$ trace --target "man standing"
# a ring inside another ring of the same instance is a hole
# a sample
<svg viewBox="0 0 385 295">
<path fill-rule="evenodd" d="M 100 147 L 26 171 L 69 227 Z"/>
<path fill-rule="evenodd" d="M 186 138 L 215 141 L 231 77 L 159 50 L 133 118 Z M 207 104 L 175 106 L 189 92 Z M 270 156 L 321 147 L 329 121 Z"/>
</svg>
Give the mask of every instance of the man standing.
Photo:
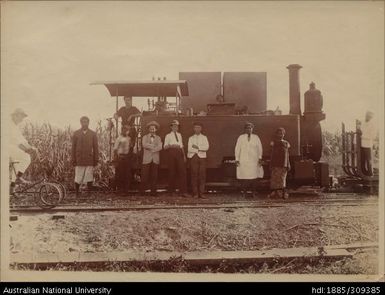
<svg viewBox="0 0 385 295">
<path fill-rule="evenodd" d="M 365 122 L 360 125 L 358 131 L 361 135 L 361 168 L 363 173 L 368 176 L 373 176 L 372 165 L 372 159 L 371 159 L 373 144 L 374 139 L 376 135 L 376 127 L 373 122 L 374 113 L 370 111 L 366 111 Z"/>
<path fill-rule="evenodd" d="M 116 160 L 115 181 L 116 187 L 118 193 L 124 193 L 128 194 L 129 186 L 130 188 L 131 175 L 131 171 L 129 153 L 131 140 L 128 134 L 129 130 L 123 126 L 121 134 L 116 140 L 114 146 L 114 152 Z"/>
<path fill-rule="evenodd" d="M 191 176 L 192 194 L 194 198 L 203 198 L 205 190 L 206 174 L 206 153 L 209 148 L 209 143 L 207 137 L 201 133 L 203 127 L 201 123 L 197 122 L 193 124 L 194 134 L 189 138 L 188 145 L 188 152 L 187 156 L 190 160 Z"/>
<path fill-rule="evenodd" d="M 118 111 L 118 112 L 114 114 L 114 118 L 117 120 L 120 116 L 122 120 L 122 128 L 124 127 L 128 129 L 129 131 L 129 135 L 131 139 L 132 143 L 132 147 L 136 144 L 135 143 L 137 133 L 134 125 L 135 121 L 135 118 L 141 115 L 139 110 L 134 106 L 132 104 L 132 97 L 128 96 L 125 96 L 124 99 L 125 106 L 121 107 Z M 132 148 L 131 149 L 132 152 Z"/>
<path fill-rule="evenodd" d="M 165 136 L 164 148 L 166 151 L 167 149 L 169 186 L 168 190 L 171 195 L 175 192 L 175 179 L 177 178 L 179 181 L 179 192 L 182 197 L 189 197 L 186 193 L 187 189 L 186 176 L 186 158 L 181 134 L 178 131 L 179 123 L 176 119 L 171 122 L 171 132 Z"/>
<path fill-rule="evenodd" d="M 262 178 L 264 173 L 263 168 L 261 164 L 262 155 L 263 153 L 261 141 L 257 135 L 253 134 L 254 125 L 251 123 L 245 123 L 245 133 L 239 136 L 235 148 L 235 157 L 237 168 L 237 179 L 241 180 L 242 191 L 245 195 L 247 193 L 247 189 L 251 187 L 253 192 L 253 196 L 257 195 L 256 194 L 255 187 L 257 178 Z"/>
<path fill-rule="evenodd" d="M 30 154 L 34 152 L 37 153 L 37 149 L 29 144 L 23 135 L 19 127 L 20 124 L 24 119 L 27 115 L 22 109 L 18 108 L 12 113 L 11 118 L 13 123 L 12 125 L 11 135 L 9 139 L 10 141 L 10 162 L 13 163 L 14 171 L 11 171 L 11 186 L 13 186 L 15 181 L 26 182 L 22 177 L 22 176 L 25 171 L 29 166 L 31 162 L 31 158 Z"/>
<path fill-rule="evenodd" d="M 97 166 L 98 160 L 98 142 L 96 133 L 88 128 L 89 124 L 89 118 L 84 116 L 80 118 L 81 129 L 75 131 L 73 136 L 72 143 L 72 160 L 75 167 L 75 187 L 76 197 L 79 193 L 80 184 L 87 183 L 88 189 L 92 189 L 94 167 Z"/>
<path fill-rule="evenodd" d="M 156 133 L 157 129 L 159 128 L 159 124 L 155 121 L 151 121 L 146 125 L 148 129 L 149 133 L 143 136 L 142 140 L 143 154 L 143 158 L 141 174 L 141 194 L 144 195 L 147 187 L 150 182 L 151 190 L 151 195 L 156 197 L 156 189 L 158 173 L 158 168 L 160 161 L 159 155 L 162 148 L 162 142 L 160 137 Z"/>
</svg>

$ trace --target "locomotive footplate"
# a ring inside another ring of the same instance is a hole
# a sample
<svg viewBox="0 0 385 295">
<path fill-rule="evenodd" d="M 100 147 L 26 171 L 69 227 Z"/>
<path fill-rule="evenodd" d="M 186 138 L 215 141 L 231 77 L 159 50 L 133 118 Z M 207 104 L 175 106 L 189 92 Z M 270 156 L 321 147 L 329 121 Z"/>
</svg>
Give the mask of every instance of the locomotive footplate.
<svg viewBox="0 0 385 295">
<path fill-rule="evenodd" d="M 337 188 L 338 192 L 350 192 L 368 194 L 373 194 L 378 195 L 379 181 L 378 177 L 374 177 L 374 178 L 369 180 L 363 179 L 356 177 L 339 177 L 338 180 L 339 187 Z"/>
</svg>

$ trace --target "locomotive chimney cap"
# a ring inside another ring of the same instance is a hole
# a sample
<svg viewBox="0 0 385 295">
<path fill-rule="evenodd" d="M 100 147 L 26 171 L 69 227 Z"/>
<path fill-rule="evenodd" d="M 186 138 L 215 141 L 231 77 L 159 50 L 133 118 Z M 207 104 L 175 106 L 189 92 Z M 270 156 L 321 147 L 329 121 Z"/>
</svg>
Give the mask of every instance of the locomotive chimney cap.
<svg viewBox="0 0 385 295">
<path fill-rule="evenodd" d="M 287 69 L 290 69 L 288 70 L 293 69 L 300 69 L 303 67 L 301 65 L 297 64 L 291 64 L 287 66 Z"/>
</svg>

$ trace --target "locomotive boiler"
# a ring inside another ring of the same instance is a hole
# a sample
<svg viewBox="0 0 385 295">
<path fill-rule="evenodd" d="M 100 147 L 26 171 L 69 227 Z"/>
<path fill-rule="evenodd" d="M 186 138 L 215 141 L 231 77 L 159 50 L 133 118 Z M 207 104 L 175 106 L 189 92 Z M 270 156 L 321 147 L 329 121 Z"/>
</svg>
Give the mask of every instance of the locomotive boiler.
<svg viewBox="0 0 385 295">
<path fill-rule="evenodd" d="M 176 119 L 180 122 L 180 130 L 185 148 L 189 137 L 193 134 L 192 127 L 194 122 L 199 120 L 203 125 L 203 133 L 209 138 L 210 148 L 207 154 L 207 186 L 237 186 L 236 173 L 236 167 L 234 161 L 234 149 L 238 136 L 244 131 L 244 122 L 250 122 L 255 125 L 254 132 L 260 137 L 263 147 L 264 179 L 257 180 L 261 188 L 268 185 L 269 174 L 270 143 L 277 128 L 282 126 L 286 131 L 285 139 L 291 143 L 290 154 L 291 170 L 288 176 L 288 186 L 314 185 L 324 187 L 329 185 L 328 163 L 320 162 L 322 151 L 322 137 L 320 121 L 325 120 L 325 115 L 322 110 L 322 95 L 312 82 L 309 89 L 304 93 L 304 112 L 301 111 L 301 98 L 299 72 L 302 67 L 296 64 L 292 64 L 287 67 L 289 74 L 289 100 L 290 110 L 288 114 L 283 114 L 278 110 L 267 110 L 267 72 L 179 72 L 179 80 L 164 80 L 109 82 L 96 82 L 92 84 L 102 84 L 106 86 L 111 96 L 116 98 L 116 108 L 120 97 L 127 96 L 146 98 L 147 110 L 142 111 L 142 116 L 137 120 L 136 127 L 138 131 L 135 151 L 140 163 L 141 152 L 140 141 L 141 134 L 146 131 L 146 124 L 154 120 L 161 124 L 157 134 L 164 140 L 165 136 L 170 130 L 170 122 Z M 165 151 L 161 151 L 159 182 L 165 184 L 167 180 L 167 164 Z M 119 121 L 116 121 L 116 133 L 117 135 Z"/>
</svg>

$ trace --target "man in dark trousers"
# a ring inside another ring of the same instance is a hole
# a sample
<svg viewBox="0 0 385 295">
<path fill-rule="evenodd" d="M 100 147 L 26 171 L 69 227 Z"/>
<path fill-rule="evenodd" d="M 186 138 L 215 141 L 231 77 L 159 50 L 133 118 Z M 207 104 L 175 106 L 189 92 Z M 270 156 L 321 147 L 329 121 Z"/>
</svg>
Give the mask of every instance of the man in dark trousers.
<svg viewBox="0 0 385 295">
<path fill-rule="evenodd" d="M 75 131 L 73 136 L 72 143 L 72 161 L 75 168 L 75 188 L 76 196 L 80 195 L 79 194 L 79 190 L 81 184 L 87 183 L 88 190 L 92 190 L 93 178 L 93 172 L 98 163 L 98 158 L 99 154 L 98 149 L 98 142 L 96 133 L 88 128 L 89 124 L 89 118 L 85 116 L 80 118 L 81 129 Z"/>
<path fill-rule="evenodd" d="M 168 168 L 169 186 L 168 190 L 171 195 L 175 192 L 175 180 L 178 179 L 179 183 L 179 192 L 182 197 L 188 197 L 187 193 L 186 167 L 186 158 L 183 145 L 182 136 L 178 131 L 179 127 L 179 123 L 176 119 L 171 122 L 171 132 L 166 135 L 164 143 L 164 149 L 167 150 Z"/>
<path fill-rule="evenodd" d="M 129 135 L 131 139 L 131 152 L 133 146 L 134 148 L 137 133 L 134 125 L 135 123 L 135 118 L 141 115 L 140 111 L 134 106 L 132 104 L 132 97 L 128 96 L 125 96 L 124 99 L 125 106 L 121 107 L 118 111 L 118 112 L 114 114 L 114 118 L 117 119 L 120 117 L 122 120 L 122 128 L 127 128 L 129 131 Z"/>
<path fill-rule="evenodd" d="M 194 135 L 189 138 L 188 145 L 188 152 L 187 156 L 190 160 L 191 177 L 192 195 L 195 198 L 202 198 L 204 197 L 206 177 L 206 153 L 209 148 L 209 143 L 207 137 L 201 133 L 203 127 L 201 123 L 195 122 L 193 126 L 194 131 Z"/>
<path fill-rule="evenodd" d="M 150 183 L 151 191 L 151 195 L 154 196 L 156 195 L 156 189 L 158 173 L 158 168 L 160 161 L 160 152 L 162 149 L 162 142 L 160 137 L 155 133 L 159 127 L 159 125 L 156 121 L 152 121 L 147 124 L 147 127 L 149 132 L 142 137 L 143 157 L 141 175 L 141 193 L 143 196 L 148 185 Z"/>
</svg>

